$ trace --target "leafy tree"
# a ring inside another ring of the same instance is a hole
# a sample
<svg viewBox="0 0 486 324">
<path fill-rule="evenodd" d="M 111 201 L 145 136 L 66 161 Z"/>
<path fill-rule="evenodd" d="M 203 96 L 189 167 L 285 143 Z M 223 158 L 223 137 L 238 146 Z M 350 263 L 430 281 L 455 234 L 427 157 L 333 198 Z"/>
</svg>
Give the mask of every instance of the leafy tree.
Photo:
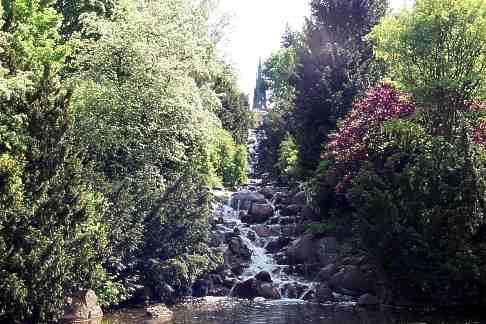
<svg viewBox="0 0 486 324">
<path fill-rule="evenodd" d="M 231 133 L 236 144 L 245 144 L 248 138 L 248 131 L 253 125 L 253 117 L 251 113 L 247 96 L 239 90 L 235 73 L 230 66 L 222 64 L 221 68 L 216 70 L 215 74 L 212 78 L 213 86 L 214 91 L 218 94 L 221 102 L 221 107 L 215 111 L 222 124 L 222 127 Z"/>
<path fill-rule="evenodd" d="M 288 133 L 286 137 L 281 143 L 279 149 L 279 157 L 276 166 L 279 170 L 283 183 L 291 183 L 297 179 L 298 179 L 298 151 L 297 146 L 293 137 Z"/>
<path fill-rule="evenodd" d="M 87 15 L 93 14 L 102 17 L 108 17 L 112 15 L 118 2 L 117 0 L 56 0 L 55 5 L 57 9 L 63 16 L 63 35 L 69 36 L 78 31 L 81 31 L 83 23 L 83 19 L 87 17 Z"/>
<path fill-rule="evenodd" d="M 388 75 L 400 83 L 406 89 L 414 94 L 416 100 L 423 108 L 423 115 L 432 133 L 451 137 L 454 131 L 460 129 L 460 115 L 464 110 L 468 101 L 485 98 L 486 54 L 486 2 L 482 0 L 418 0 L 413 10 L 404 12 L 397 16 L 384 19 L 373 31 L 369 38 L 375 43 L 375 54 L 377 58 L 385 60 L 389 66 Z"/>
<path fill-rule="evenodd" d="M 2 11 L 3 25 L 1 48 L 5 64 L 1 68 L 0 87 L 0 140 L 0 315 L 7 321 L 45 322 L 59 319 L 66 295 L 84 288 L 96 288 L 105 275 L 100 265 L 100 252 L 106 243 L 104 227 L 99 223 L 98 212 L 103 202 L 103 197 L 97 194 L 82 176 L 84 170 L 82 153 L 76 148 L 76 139 L 72 133 L 71 90 L 59 81 L 57 74 L 69 50 L 69 45 L 62 45 L 58 28 L 61 17 L 42 1 L 17 1 L 3 1 L 6 10 Z"/>
</svg>

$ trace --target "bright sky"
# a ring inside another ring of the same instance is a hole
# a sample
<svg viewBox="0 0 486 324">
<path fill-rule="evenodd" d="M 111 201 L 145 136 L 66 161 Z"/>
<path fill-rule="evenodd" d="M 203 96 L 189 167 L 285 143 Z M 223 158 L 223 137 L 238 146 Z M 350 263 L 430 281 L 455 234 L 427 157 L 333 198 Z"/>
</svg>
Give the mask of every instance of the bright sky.
<svg viewBox="0 0 486 324">
<path fill-rule="evenodd" d="M 231 22 L 230 31 L 226 37 L 227 39 L 224 45 L 224 49 L 227 57 L 234 65 L 239 72 L 240 80 L 240 85 L 243 91 L 251 95 L 253 91 L 259 58 L 265 59 L 274 51 L 279 49 L 281 37 L 285 29 L 287 22 L 296 29 L 300 29 L 304 21 L 304 17 L 309 15 L 308 0 L 221 0 L 221 10 L 229 13 L 232 17 Z M 400 8 L 412 0 L 391 0 L 391 3 L 394 8 Z"/>
</svg>

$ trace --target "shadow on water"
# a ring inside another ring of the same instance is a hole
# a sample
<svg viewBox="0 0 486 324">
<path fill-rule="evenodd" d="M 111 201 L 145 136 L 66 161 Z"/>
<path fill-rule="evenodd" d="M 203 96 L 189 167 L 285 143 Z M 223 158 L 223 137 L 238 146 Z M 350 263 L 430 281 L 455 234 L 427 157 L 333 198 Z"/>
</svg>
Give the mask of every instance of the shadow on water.
<svg viewBox="0 0 486 324">
<path fill-rule="evenodd" d="M 102 324 L 163 324 L 167 323 L 178 324 L 264 324 L 268 323 L 275 324 L 477 324 L 486 322 L 478 318 L 471 318 L 435 315 L 426 315 L 417 313 L 359 309 L 352 306 L 340 305 L 321 305 L 288 300 L 257 303 L 232 299 L 208 299 L 204 301 L 183 304 L 174 308 L 175 320 L 168 322 L 145 319 L 143 310 L 131 310 L 108 315 L 103 319 Z"/>
</svg>

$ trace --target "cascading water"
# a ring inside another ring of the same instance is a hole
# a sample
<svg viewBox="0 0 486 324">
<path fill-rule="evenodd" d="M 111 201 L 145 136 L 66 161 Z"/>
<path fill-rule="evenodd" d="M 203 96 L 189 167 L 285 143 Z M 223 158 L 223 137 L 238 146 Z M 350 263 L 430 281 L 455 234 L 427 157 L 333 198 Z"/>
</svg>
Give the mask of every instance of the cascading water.
<svg viewBox="0 0 486 324">
<path fill-rule="evenodd" d="M 258 149 L 259 141 L 262 135 L 252 130 L 249 132 L 249 151 L 250 155 L 249 172 L 251 178 L 248 185 L 240 191 L 236 193 L 232 193 L 231 197 L 226 204 L 221 203 L 216 209 L 215 216 L 223 222 L 217 226 L 220 232 L 228 233 L 237 232 L 242 242 L 248 249 L 251 253 L 251 259 L 238 277 L 240 283 L 257 275 L 263 271 L 271 275 L 273 285 L 277 286 L 281 296 L 285 298 L 289 297 L 288 290 L 289 285 L 300 287 L 297 294 L 292 294 L 291 298 L 302 297 L 308 291 L 313 288 L 313 282 L 300 275 L 292 274 L 287 265 L 277 263 L 275 250 L 273 254 L 265 248 L 272 241 L 278 240 L 283 235 L 282 230 L 282 226 L 279 221 L 280 217 L 278 209 L 271 219 L 261 224 L 250 225 L 244 222 L 240 218 L 241 210 L 247 210 L 252 206 L 244 203 L 239 195 L 251 195 L 256 193 L 261 188 L 262 180 L 255 178 L 255 170 L 258 157 Z M 270 205 L 275 209 L 274 202 L 266 200 L 266 203 Z M 236 285 L 231 290 L 229 295 L 232 295 Z"/>
</svg>

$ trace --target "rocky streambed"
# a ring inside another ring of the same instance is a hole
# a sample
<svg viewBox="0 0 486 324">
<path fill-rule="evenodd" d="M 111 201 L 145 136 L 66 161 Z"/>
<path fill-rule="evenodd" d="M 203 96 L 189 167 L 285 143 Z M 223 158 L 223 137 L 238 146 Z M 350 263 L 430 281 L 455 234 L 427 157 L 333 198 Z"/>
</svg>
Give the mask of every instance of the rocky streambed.
<svg viewBox="0 0 486 324">
<path fill-rule="evenodd" d="M 339 244 L 336 238 L 332 236 L 315 235 L 307 232 L 308 226 L 318 218 L 309 206 L 304 192 L 292 193 L 283 188 L 253 184 L 235 193 L 216 193 L 220 200 L 215 212 L 212 222 L 213 229 L 211 243 L 213 247 L 219 247 L 224 253 L 225 265 L 213 273 L 206 274 L 194 283 L 193 292 L 194 297 L 217 296 L 227 296 L 251 299 L 257 298 L 274 299 L 300 299 L 328 303 L 358 303 L 364 305 L 379 304 L 375 296 L 376 286 L 374 271 L 365 258 L 349 258 L 345 260 L 339 260 Z"/>
</svg>

